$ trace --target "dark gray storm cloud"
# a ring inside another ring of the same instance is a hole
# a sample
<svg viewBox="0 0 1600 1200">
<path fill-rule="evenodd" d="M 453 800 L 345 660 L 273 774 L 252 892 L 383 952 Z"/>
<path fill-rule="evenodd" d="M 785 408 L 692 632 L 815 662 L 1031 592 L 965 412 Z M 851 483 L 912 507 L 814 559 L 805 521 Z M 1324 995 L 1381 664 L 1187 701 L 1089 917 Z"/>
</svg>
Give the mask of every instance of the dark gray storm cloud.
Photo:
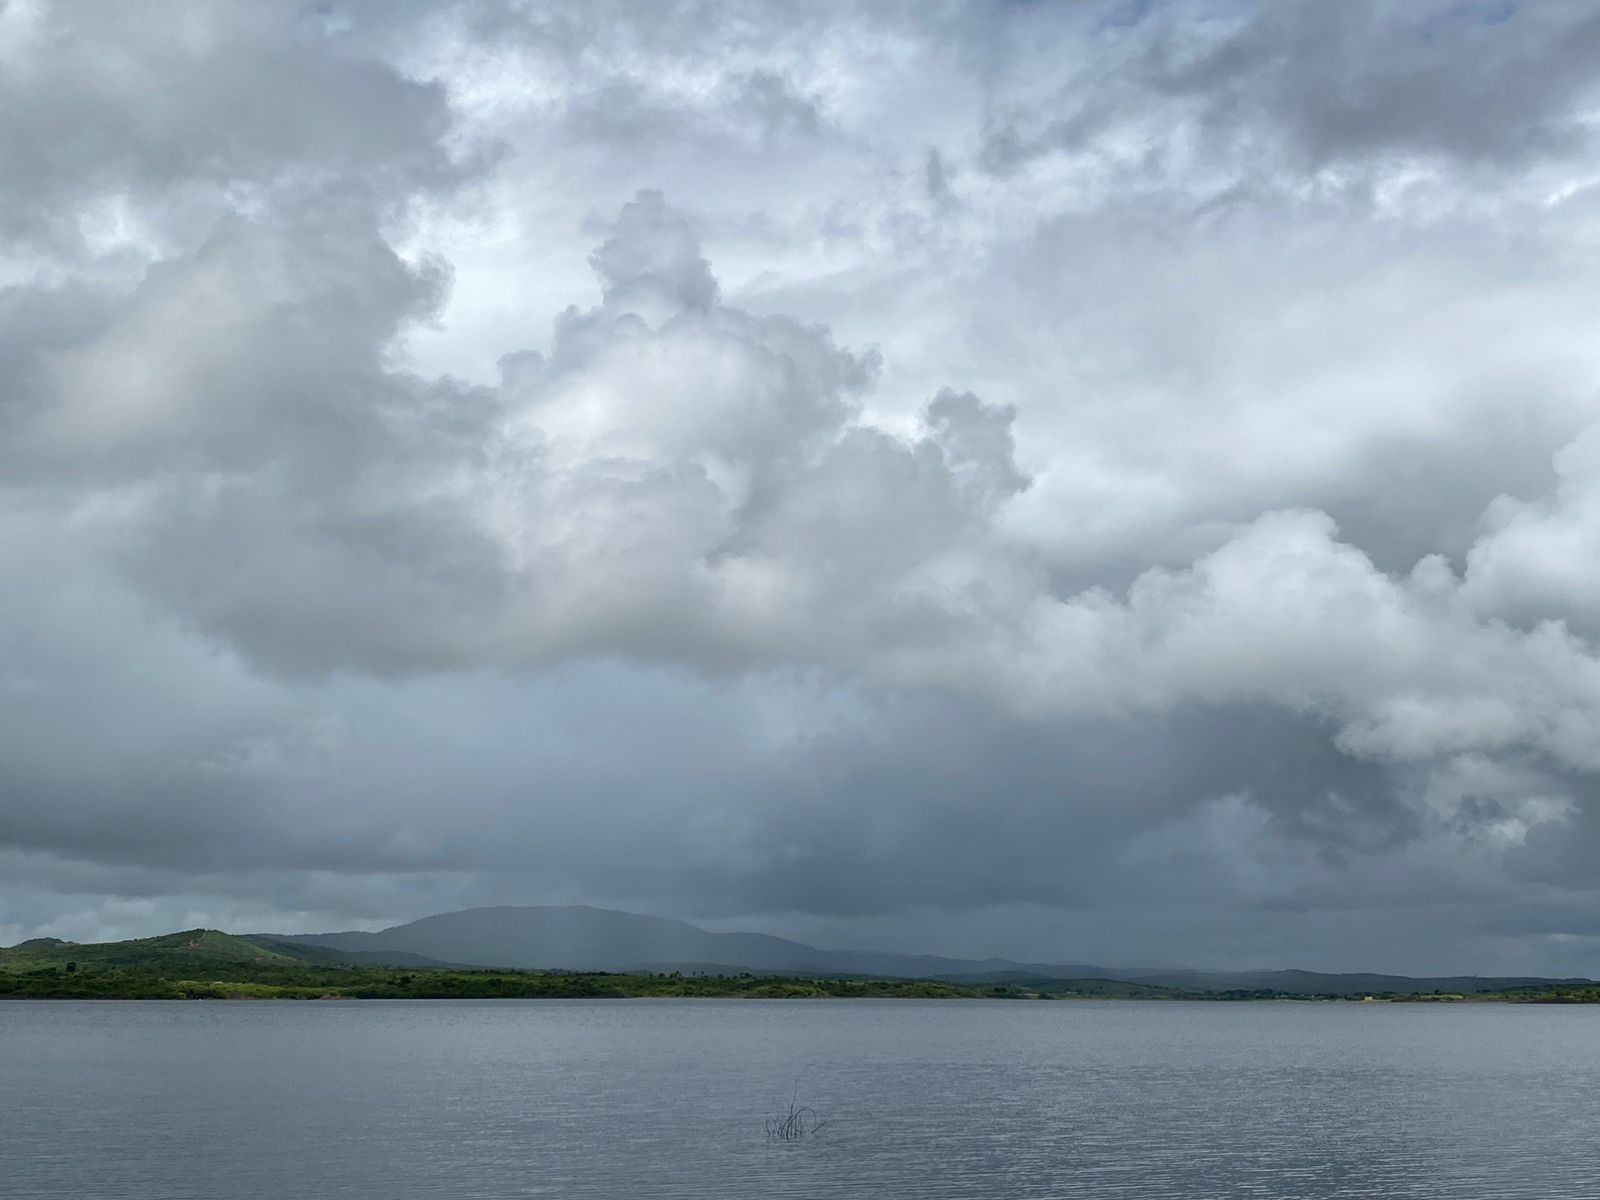
<svg viewBox="0 0 1600 1200">
<path fill-rule="evenodd" d="M 444 82 L 410 77 L 365 52 L 359 41 L 314 7 L 238 12 L 225 6 L 164 4 L 147 7 L 102 3 L 62 6 L 21 1 L 5 5 L 4 70 L 0 72 L 0 159 L 6 163 L 6 182 L 0 186 L 0 231 L 22 251 L 33 241 L 58 251 L 92 245 L 131 210 L 139 217 L 165 227 L 243 206 L 293 207 L 301 216 L 387 209 L 462 180 L 467 168 L 447 141 L 451 120 Z"/>
<path fill-rule="evenodd" d="M 1358 0 L 1342 4 L 1224 5 L 1182 3 L 1154 6 L 1143 20 L 1107 38 L 1109 53 L 1100 62 L 1067 64 L 1068 81 L 1038 109 L 1005 113 L 988 132 L 982 161 L 1002 173 L 1045 153 L 1119 153 L 1119 135 L 1137 130 L 1141 153 L 1180 157 L 1202 149 L 1206 169 L 1271 170 L 1275 157 L 1302 172 L 1412 164 L 1478 169 L 1521 169 L 1545 159 L 1570 160 L 1593 146 L 1594 56 L 1600 49 L 1600 17 L 1583 2 L 1535 4 L 1490 0 L 1445 5 Z"/>
<path fill-rule="evenodd" d="M 479 902 L 595 902 L 859 944 L 1066 959 L 1594 972 L 1600 708 L 1600 456 L 1595 449 L 1593 16 L 1586 5 L 574 5 L 58 6 L 12 0 L 0 22 L 0 270 L 0 935 L 120 936 L 200 923 L 307 929 L 379 923 Z"/>
</svg>

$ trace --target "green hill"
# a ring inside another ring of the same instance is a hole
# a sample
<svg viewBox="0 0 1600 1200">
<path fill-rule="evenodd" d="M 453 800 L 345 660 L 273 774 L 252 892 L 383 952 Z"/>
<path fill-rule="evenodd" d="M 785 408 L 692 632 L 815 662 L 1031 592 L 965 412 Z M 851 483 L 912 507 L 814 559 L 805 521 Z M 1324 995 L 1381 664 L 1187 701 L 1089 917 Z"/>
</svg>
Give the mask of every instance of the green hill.
<svg viewBox="0 0 1600 1200">
<path fill-rule="evenodd" d="M 285 965 L 303 961 L 302 957 L 244 938 L 215 930 L 195 929 L 155 937 L 108 943 L 70 943 L 51 938 L 34 939 L 11 948 L 0 948 L 0 971 L 27 971 L 54 966 L 63 969 L 74 963 L 77 969 L 108 968 L 164 969 L 206 966 L 217 964 Z"/>
</svg>

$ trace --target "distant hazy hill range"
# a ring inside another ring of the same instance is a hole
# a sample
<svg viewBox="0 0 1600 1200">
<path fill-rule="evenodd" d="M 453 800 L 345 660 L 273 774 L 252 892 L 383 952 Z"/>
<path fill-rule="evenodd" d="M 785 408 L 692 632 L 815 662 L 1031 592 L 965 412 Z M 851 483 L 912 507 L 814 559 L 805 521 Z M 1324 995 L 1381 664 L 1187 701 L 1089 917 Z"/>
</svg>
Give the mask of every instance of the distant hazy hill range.
<svg viewBox="0 0 1600 1200">
<path fill-rule="evenodd" d="M 1582 984 L 1588 980 L 1466 976 L 1425 978 L 1370 974 L 1330 974 L 1293 970 L 1213 971 L 1102 967 L 1080 963 L 1042 964 L 995 959 L 971 960 L 880 952 L 827 950 L 764 934 L 711 932 L 681 921 L 583 906 L 478 908 L 436 915 L 380 931 L 297 935 L 260 935 L 258 940 L 287 948 L 295 945 L 316 946 L 370 962 L 399 961 L 399 956 L 486 967 L 586 971 L 699 971 L 711 974 L 744 972 L 937 979 L 963 983 L 1069 979 L 1118 980 L 1160 987 L 1215 991 L 1271 990 L 1285 993 L 1347 995 L 1393 992 L 1475 993 L 1551 983 Z"/>
<path fill-rule="evenodd" d="M 377 932 L 348 932 L 308 935 L 261 935 L 275 942 L 313 945 L 341 951 L 375 954 L 410 953 L 456 963 L 507 968 L 620 971 L 685 969 L 876 975 L 922 978 L 1018 969 L 1019 964 L 1002 960 L 977 961 L 867 952 L 829 951 L 762 933 L 712 933 L 681 921 L 582 906 L 480 908 L 432 916 Z"/>
</svg>

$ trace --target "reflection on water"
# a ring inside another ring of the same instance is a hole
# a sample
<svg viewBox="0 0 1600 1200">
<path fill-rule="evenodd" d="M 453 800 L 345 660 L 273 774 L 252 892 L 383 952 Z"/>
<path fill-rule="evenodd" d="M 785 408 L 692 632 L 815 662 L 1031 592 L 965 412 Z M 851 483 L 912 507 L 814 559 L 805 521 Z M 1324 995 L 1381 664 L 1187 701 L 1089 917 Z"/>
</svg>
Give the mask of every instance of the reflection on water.
<svg viewBox="0 0 1600 1200">
<path fill-rule="evenodd" d="M 0 1003 L 0 1193 L 20 1198 L 516 1197 L 1286 1197 L 1600 1198 L 1600 1009 L 1495 1006 L 1055 1002 L 536 1001 L 532 1002 Z M 795 1092 L 829 1123 L 815 1139 L 770 1143 L 764 1122 L 787 1108 Z"/>
</svg>

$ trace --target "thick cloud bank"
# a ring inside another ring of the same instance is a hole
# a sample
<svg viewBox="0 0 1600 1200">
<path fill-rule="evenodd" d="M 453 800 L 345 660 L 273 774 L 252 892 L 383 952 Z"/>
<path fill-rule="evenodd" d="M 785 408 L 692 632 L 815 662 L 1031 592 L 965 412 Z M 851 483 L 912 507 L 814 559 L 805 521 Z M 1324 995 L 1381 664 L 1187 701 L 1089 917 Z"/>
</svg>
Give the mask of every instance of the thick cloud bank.
<svg viewBox="0 0 1600 1200">
<path fill-rule="evenodd" d="M 1584 300 L 1595 284 L 1594 94 L 1580 54 L 1599 28 L 1584 6 L 1052 6 L 721 12 L 338 4 L 262 12 L 199 4 L 137 22 L 123 9 L 0 6 L 0 146 L 29 168 L 0 178 L 0 500 L 0 933 L 125 934 L 186 922 L 303 927 L 380 921 L 486 900 L 607 902 L 849 941 L 1039 957 L 1585 971 L 1600 915 L 1590 866 L 1600 754 L 1600 364 Z"/>
</svg>

